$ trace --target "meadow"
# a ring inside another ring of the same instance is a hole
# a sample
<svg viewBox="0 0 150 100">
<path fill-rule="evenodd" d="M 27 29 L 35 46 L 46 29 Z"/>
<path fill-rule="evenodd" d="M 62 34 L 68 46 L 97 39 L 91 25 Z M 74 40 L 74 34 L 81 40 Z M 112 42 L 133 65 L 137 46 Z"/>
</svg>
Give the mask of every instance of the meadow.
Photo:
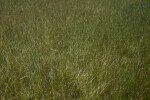
<svg viewBox="0 0 150 100">
<path fill-rule="evenodd" d="M 150 0 L 0 0 L 0 100 L 150 100 Z"/>
</svg>

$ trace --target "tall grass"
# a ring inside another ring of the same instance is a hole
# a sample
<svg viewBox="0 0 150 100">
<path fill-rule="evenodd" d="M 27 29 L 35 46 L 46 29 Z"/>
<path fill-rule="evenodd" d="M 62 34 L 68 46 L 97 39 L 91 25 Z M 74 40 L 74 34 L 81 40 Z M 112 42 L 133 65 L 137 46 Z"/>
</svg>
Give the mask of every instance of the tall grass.
<svg viewBox="0 0 150 100">
<path fill-rule="evenodd" d="M 150 100 L 150 0 L 0 0 L 0 99 L 4 100 L 77 100 Z"/>
</svg>

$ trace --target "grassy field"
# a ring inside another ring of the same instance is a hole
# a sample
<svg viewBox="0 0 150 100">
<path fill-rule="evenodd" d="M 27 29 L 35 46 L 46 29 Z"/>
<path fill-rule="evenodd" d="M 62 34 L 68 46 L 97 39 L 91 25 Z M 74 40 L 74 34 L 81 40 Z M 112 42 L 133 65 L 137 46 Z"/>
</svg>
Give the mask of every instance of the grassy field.
<svg viewBox="0 0 150 100">
<path fill-rule="evenodd" d="M 150 100 L 150 0 L 0 0 L 0 100 Z"/>
</svg>

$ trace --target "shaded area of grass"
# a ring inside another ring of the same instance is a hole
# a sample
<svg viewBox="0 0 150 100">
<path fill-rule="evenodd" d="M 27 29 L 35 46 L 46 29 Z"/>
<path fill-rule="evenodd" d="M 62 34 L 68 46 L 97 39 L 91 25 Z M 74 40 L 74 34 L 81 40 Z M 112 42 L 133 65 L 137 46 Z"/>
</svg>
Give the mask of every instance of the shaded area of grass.
<svg viewBox="0 0 150 100">
<path fill-rule="evenodd" d="M 150 4 L 149 0 L 81 0 L 27 0 L 0 0 L 0 99 L 27 99 L 31 100 L 42 99 L 46 100 L 50 99 L 55 100 L 70 100 L 75 99 L 83 100 L 81 99 L 92 100 L 117 100 L 115 99 L 124 100 L 148 100 L 150 96 L 149 94 L 150 90 L 150 79 L 149 81 L 150 73 Z"/>
</svg>

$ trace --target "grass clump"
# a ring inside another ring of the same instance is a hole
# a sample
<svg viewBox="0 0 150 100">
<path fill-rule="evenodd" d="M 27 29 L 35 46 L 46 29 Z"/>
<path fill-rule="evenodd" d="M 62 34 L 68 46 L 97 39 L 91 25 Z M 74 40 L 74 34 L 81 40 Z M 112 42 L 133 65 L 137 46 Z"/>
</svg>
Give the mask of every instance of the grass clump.
<svg viewBox="0 0 150 100">
<path fill-rule="evenodd" d="M 22 0 L 24 1 L 16 0 L 0 0 L 0 99 L 5 100 L 11 99 L 16 100 L 24 99 L 27 100 L 73 100 L 148 100 L 150 96 L 150 50 L 150 4 L 149 0 L 73 0 Z"/>
</svg>

